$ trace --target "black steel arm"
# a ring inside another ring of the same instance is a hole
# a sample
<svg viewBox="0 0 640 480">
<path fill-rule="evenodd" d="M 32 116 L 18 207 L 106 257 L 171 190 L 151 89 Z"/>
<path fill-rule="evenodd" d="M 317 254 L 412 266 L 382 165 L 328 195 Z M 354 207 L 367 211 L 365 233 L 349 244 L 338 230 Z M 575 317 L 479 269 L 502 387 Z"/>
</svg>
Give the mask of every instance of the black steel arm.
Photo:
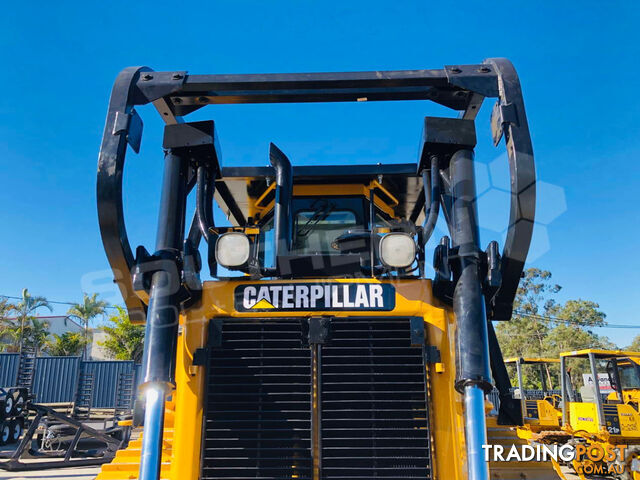
<svg viewBox="0 0 640 480">
<path fill-rule="evenodd" d="M 118 285 L 132 320 L 145 320 L 145 306 L 133 291 L 130 272 L 134 262 L 134 258 L 127 234 L 124 220 L 122 190 L 122 180 L 127 144 L 132 141 L 129 132 L 131 128 L 131 119 L 137 116 L 133 111 L 136 83 L 141 73 L 151 71 L 146 67 L 132 67 L 124 70 L 118 75 L 112 90 L 98 162 L 97 189 L 97 200 L 98 216 L 103 244 L 114 275 L 114 280 Z"/>
<path fill-rule="evenodd" d="M 99 158 L 97 190 L 98 213 L 102 238 L 111 267 L 132 319 L 144 319 L 145 305 L 134 293 L 130 273 L 135 260 L 127 237 L 122 206 L 122 181 L 127 143 L 137 152 L 142 132 L 142 121 L 133 108 L 137 105 L 152 103 L 167 124 L 180 122 L 180 117 L 208 104 L 361 101 L 388 100 L 429 100 L 459 111 L 462 118 L 473 119 L 484 97 L 499 98 L 492 119 L 493 133 L 495 144 L 505 135 L 511 173 L 512 201 L 508 231 L 502 257 L 502 284 L 490 301 L 488 307 L 490 318 L 508 320 L 531 238 L 535 207 L 535 176 L 532 149 L 519 81 L 513 66 L 507 59 L 488 59 L 483 64 L 447 66 L 443 69 L 433 70 L 386 71 L 334 73 L 239 75 L 187 75 L 185 71 L 155 72 L 146 67 L 133 67 L 123 70 L 117 78 L 112 91 Z M 224 197 L 226 184 L 219 182 L 218 193 Z M 233 211 L 234 217 L 244 220 L 242 212 Z"/>
<path fill-rule="evenodd" d="M 536 191 L 535 165 L 531 140 L 519 78 L 511 62 L 506 59 L 486 59 L 487 64 L 492 66 L 498 74 L 499 99 L 494 108 L 492 115 L 492 129 L 494 142 L 496 146 L 504 134 L 509 162 L 511 185 L 511 199 L 509 224 L 501 261 L 501 286 L 490 300 L 487 306 L 489 318 L 495 320 L 509 320 L 512 314 L 513 304 L 530 245 L 535 217 Z"/>
<path fill-rule="evenodd" d="M 176 73 L 169 76 L 165 73 L 157 74 L 147 67 L 130 67 L 123 70 L 117 77 L 112 89 L 98 162 L 97 185 L 97 208 L 101 235 L 106 254 L 114 274 L 114 279 L 120 290 L 132 321 L 145 321 L 146 305 L 135 295 L 131 278 L 131 270 L 134 264 L 134 258 L 127 234 L 124 220 L 122 182 L 127 146 L 130 145 L 137 154 L 139 150 L 143 124 L 134 107 L 156 101 L 180 86 L 184 80 L 184 74 Z M 141 88 L 141 84 L 157 77 L 173 79 L 161 87 L 153 88 Z M 168 123 L 177 121 L 169 111 L 162 115 Z"/>
</svg>

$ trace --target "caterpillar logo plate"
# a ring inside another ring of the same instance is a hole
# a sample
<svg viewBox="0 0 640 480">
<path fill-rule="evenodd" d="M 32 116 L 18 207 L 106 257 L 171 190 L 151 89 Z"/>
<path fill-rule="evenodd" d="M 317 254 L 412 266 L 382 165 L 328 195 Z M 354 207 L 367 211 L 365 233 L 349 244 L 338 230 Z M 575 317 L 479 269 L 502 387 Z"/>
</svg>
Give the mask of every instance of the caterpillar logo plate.
<svg viewBox="0 0 640 480">
<path fill-rule="evenodd" d="M 251 284 L 238 286 L 235 290 L 235 307 L 238 312 L 267 311 L 294 311 L 298 310 L 321 311 L 343 311 L 348 310 L 391 311 L 395 306 L 395 288 L 390 284 L 356 283 L 323 284 L 319 283 L 299 283 L 289 284 Z"/>
</svg>

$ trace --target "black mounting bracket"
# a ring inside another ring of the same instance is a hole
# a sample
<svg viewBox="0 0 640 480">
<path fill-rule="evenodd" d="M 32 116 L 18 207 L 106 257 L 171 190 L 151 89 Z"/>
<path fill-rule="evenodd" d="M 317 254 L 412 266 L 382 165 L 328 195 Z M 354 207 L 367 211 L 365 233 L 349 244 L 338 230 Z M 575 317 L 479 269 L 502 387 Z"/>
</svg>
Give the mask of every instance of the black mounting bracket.
<svg viewBox="0 0 640 480">
<path fill-rule="evenodd" d="M 325 344 L 330 340 L 331 334 L 331 317 L 310 317 L 303 320 L 302 331 L 303 334 L 302 343 L 309 346 L 317 344 Z"/>
<path fill-rule="evenodd" d="M 424 170 L 430 170 L 431 157 L 436 156 L 441 159 L 440 168 L 444 168 L 450 157 L 457 151 L 461 149 L 473 149 L 477 142 L 476 137 L 475 122 L 471 119 L 436 117 L 425 117 L 420 146 L 418 169 L 419 175 Z"/>
<path fill-rule="evenodd" d="M 445 236 L 435 248 L 433 266 L 436 273 L 433 283 L 434 294 L 446 303 L 451 304 L 454 290 L 453 274 L 456 267 L 456 260 L 466 256 L 471 256 L 477 258 L 479 267 L 481 271 L 482 287 L 487 304 L 501 286 L 502 282 L 501 261 L 498 242 L 491 241 L 484 252 L 475 250 L 467 250 L 450 246 L 449 238 Z M 489 320 L 493 319 L 487 315 Z"/>
<path fill-rule="evenodd" d="M 187 261 L 183 253 L 172 249 L 160 250 L 150 255 L 143 246 L 138 246 L 136 250 L 136 259 L 131 273 L 133 289 L 140 298 L 148 301 L 150 293 L 152 275 L 158 271 L 169 271 L 169 278 L 176 280 L 175 285 L 171 286 L 177 297 L 177 302 L 183 308 L 187 308 L 201 298 L 201 284 L 197 275 L 199 260 L 199 255 L 198 251 L 192 252 Z M 184 265 L 193 266 L 193 271 Z"/>
</svg>

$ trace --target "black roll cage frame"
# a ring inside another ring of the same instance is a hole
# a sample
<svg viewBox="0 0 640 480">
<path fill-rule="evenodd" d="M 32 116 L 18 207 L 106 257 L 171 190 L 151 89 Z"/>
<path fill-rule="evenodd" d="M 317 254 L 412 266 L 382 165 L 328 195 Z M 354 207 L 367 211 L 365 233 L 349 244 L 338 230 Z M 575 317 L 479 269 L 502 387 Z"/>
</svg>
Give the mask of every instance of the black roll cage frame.
<svg viewBox="0 0 640 480">
<path fill-rule="evenodd" d="M 449 65 L 442 69 L 420 70 L 284 74 L 190 75 L 185 71 L 156 72 L 147 67 L 131 67 L 123 69 L 116 79 L 112 90 L 98 162 L 97 189 L 98 215 L 102 239 L 108 259 L 130 315 L 143 319 L 147 308 L 134 291 L 132 275 L 136 260 L 129 242 L 124 220 L 122 183 L 127 145 L 138 153 L 144 124 L 134 107 L 152 103 L 167 125 L 183 123 L 182 117 L 208 104 L 329 102 L 410 100 L 429 100 L 459 112 L 459 118 L 474 120 L 485 97 L 498 99 L 491 114 L 492 137 L 496 147 L 504 135 L 508 155 L 511 183 L 511 199 L 509 225 L 500 263 L 501 283 L 487 303 L 487 318 L 495 320 L 508 320 L 531 240 L 535 210 L 535 170 L 532 146 L 519 79 L 511 62 L 502 58 L 491 58 L 477 65 Z M 196 183 L 196 170 L 191 168 L 186 190 L 191 191 Z M 203 192 L 205 203 L 210 200 L 211 192 Z M 196 225 L 203 217 L 196 212 Z M 198 242 L 201 237 L 196 231 L 195 238 Z"/>
</svg>

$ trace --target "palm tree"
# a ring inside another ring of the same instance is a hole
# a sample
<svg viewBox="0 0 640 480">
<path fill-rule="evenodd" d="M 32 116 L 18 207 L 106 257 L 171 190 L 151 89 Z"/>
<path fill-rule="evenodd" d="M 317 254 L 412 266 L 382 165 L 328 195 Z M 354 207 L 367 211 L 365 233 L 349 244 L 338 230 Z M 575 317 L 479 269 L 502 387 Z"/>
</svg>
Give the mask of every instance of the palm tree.
<svg viewBox="0 0 640 480">
<path fill-rule="evenodd" d="M 13 332 L 15 328 L 14 321 L 10 318 L 10 314 L 15 311 L 16 306 L 10 303 L 7 297 L 0 297 L 0 351 L 3 351 L 12 344 L 18 343 L 13 338 Z M 5 340 L 9 340 L 9 344 L 5 344 Z"/>
<path fill-rule="evenodd" d="M 15 309 L 20 324 L 19 345 L 19 351 L 22 352 L 24 341 L 24 336 L 25 322 L 33 323 L 34 333 L 38 330 L 39 334 L 49 326 L 45 323 L 35 321 L 39 324 L 34 323 L 35 316 L 33 314 L 38 309 L 44 307 L 49 309 L 49 311 L 54 311 L 46 298 L 42 296 L 33 296 L 29 293 L 27 288 L 22 289 L 22 299 L 17 305 Z M 35 344 L 38 345 L 36 340 Z"/>
<path fill-rule="evenodd" d="M 31 317 L 31 324 L 28 329 L 29 334 L 27 337 L 27 341 L 30 345 L 35 351 L 37 357 L 43 345 L 45 345 L 48 337 L 50 333 L 48 329 L 49 325 L 47 322 L 38 320 L 38 317 Z"/>
<path fill-rule="evenodd" d="M 83 293 L 83 302 L 75 304 L 68 309 L 68 315 L 76 317 L 82 322 L 84 329 L 84 360 L 87 360 L 87 349 L 89 322 L 95 317 L 104 313 L 107 302 L 97 299 L 99 293 L 94 293 L 90 295 Z"/>
</svg>

